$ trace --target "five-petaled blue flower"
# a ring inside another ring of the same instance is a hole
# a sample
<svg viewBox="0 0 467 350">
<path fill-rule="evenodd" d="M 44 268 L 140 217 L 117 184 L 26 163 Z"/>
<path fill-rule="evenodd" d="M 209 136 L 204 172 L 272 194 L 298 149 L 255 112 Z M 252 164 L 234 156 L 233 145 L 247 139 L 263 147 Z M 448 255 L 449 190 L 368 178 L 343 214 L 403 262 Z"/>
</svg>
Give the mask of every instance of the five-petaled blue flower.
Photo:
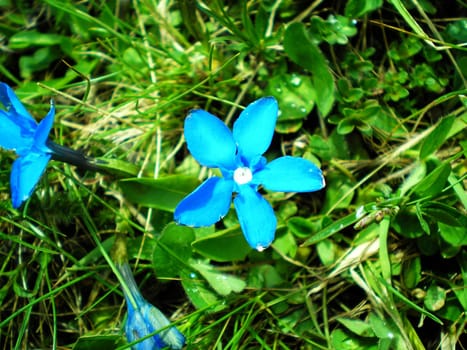
<svg viewBox="0 0 467 350">
<path fill-rule="evenodd" d="M 116 264 L 126 282 L 131 295 L 127 295 L 125 289 L 123 289 L 128 309 L 128 314 L 125 327 L 125 331 L 128 342 L 134 342 L 146 338 L 136 343 L 132 346 L 132 350 L 156 350 L 168 347 L 175 350 L 182 349 L 185 343 L 185 339 L 175 326 L 169 327 L 170 321 L 163 315 L 161 311 L 144 299 L 139 290 L 135 281 L 129 263 Z M 151 333 L 152 336 L 148 337 Z"/>
<path fill-rule="evenodd" d="M 34 119 L 28 112 L 19 100 L 12 89 L 6 84 L 0 82 L 0 102 L 5 106 L 6 110 L 0 110 L 0 147 L 9 150 L 14 150 L 19 157 L 14 161 L 10 177 L 10 182 L 13 208 L 18 208 L 31 194 L 34 188 L 45 170 L 48 163 L 52 156 L 52 151 L 46 144 L 54 120 L 55 110 L 53 103 L 52 103 L 49 111 L 39 124 Z"/>
<path fill-rule="evenodd" d="M 310 192 L 322 189 L 326 185 L 320 169 L 310 161 L 298 157 L 284 156 L 267 163 L 263 155 L 270 145 L 278 115 L 277 101 L 272 97 L 264 97 L 247 106 L 233 126 L 233 134 L 220 119 L 203 110 L 192 110 L 185 121 L 184 132 L 188 148 L 195 159 L 203 166 L 220 169 L 224 177 L 210 177 L 177 205 L 174 216 L 178 223 L 196 227 L 212 225 L 226 215 L 230 207 L 233 192 L 235 193 L 234 204 L 243 233 L 250 246 L 260 251 L 268 247 L 273 241 L 277 223 L 272 206 L 257 192 L 260 185 L 271 191 L 292 192 Z"/>
</svg>

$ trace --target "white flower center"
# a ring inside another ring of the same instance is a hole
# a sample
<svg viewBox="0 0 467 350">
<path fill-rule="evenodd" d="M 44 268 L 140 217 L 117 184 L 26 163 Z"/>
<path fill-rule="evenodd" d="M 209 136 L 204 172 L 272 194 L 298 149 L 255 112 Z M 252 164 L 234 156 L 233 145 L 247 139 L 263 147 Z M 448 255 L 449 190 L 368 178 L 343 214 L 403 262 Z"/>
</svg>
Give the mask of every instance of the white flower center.
<svg viewBox="0 0 467 350">
<path fill-rule="evenodd" d="M 236 183 L 240 185 L 246 184 L 247 183 L 251 181 L 253 177 L 251 170 L 247 167 L 239 167 L 234 171 L 233 178 Z"/>
</svg>

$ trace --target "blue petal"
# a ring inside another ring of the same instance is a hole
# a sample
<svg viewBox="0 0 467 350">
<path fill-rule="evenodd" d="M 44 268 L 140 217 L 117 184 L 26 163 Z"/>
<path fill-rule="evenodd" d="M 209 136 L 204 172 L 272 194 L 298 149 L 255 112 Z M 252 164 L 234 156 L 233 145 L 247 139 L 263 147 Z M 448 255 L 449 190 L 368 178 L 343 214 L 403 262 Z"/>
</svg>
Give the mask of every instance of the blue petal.
<svg viewBox="0 0 467 350">
<path fill-rule="evenodd" d="M 23 134 L 21 129 L 9 116 L 5 111 L 0 110 L 0 147 L 9 150 L 15 150 L 17 154 L 21 155 L 29 151 L 31 147 L 33 142 L 31 134 L 29 137 Z"/>
<path fill-rule="evenodd" d="M 185 337 L 180 333 L 176 327 L 172 326 L 162 331 L 153 337 L 156 338 L 156 342 L 162 347 L 168 346 L 172 349 L 181 349 L 185 343 Z M 166 317 L 159 309 L 152 305 L 147 302 L 141 309 L 143 316 L 146 320 L 151 325 L 154 330 L 152 332 L 160 329 L 165 328 L 171 324 L 171 323 Z"/>
<path fill-rule="evenodd" d="M 54 122 L 55 110 L 54 104 L 51 101 L 51 106 L 49 111 L 47 115 L 43 118 L 37 127 L 36 131 L 34 135 L 34 144 L 37 150 L 45 152 L 50 151 L 48 147 L 45 145 Z"/>
<path fill-rule="evenodd" d="M 237 120 L 234 124 L 233 131 L 233 137 L 238 146 L 239 152 L 243 158 L 249 161 L 261 155 L 268 149 L 272 139 L 278 114 L 278 104 L 274 97 L 266 97 L 257 100 L 249 105 L 242 112 Z"/>
<path fill-rule="evenodd" d="M 12 204 L 14 208 L 19 208 L 24 201 L 28 199 L 40 178 L 44 172 L 51 157 L 51 155 L 46 153 L 40 153 L 32 152 L 15 160 L 10 176 L 10 181 L 12 200 Z"/>
<path fill-rule="evenodd" d="M 283 156 L 269 163 L 261 170 L 254 174 L 253 182 L 256 184 L 261 184 L 267 189 L 272 191 L 291 192 L 312 192 L 322 189 L 325 185 L 325 181 L 321 170 L 314 164 L 306 159 L 288 156 Z"/>
<path fill-rule="evenodd" d="M 233 181 L 217 177 L 211 177 L 204 182 L 189 195 L 182 200 L 175 209 L 174 217 L 175 221 L 181 224 L 197 227 L 204 226 L 208 226 L 214 224 L 227 214 L 232 199 Z"/>
<path fill-rule="evenodd" d="M 128 342 L 134 342 L 148 335 L 154 331 L 148 327 L 142 314 L 138 309 L 136 310 L 129 304 L 127 299 L 128 311 L 127 321 L 125 327 L 125 332 Z M 151 337 L 139 342 L 132 346 L 132 349 L 143 350 L 154 350 L 161 349 L 163 345 L 159 346 L 159 345 L 154 337 Z"/>
<path fill-rule="evenodd" d="M 235 162 L 236 146 L 231 132 L 227 126 L 219 119 L 213 115 L 203 110 L 192 110 L 185 120 L 184 129 L 184 134 L 187 142 L 188 148 L 196 160 L 204 166 L 211 167 L 217 167 L 231 169 L 235 168 Z"/>
<path fill-rule="evenodd" d="M 248 185 L 239 186 L 241 190 L 234 200 L 234 202 L 240 224 L 244 235 L 249 245 L 253 248 L 261 251 L 268 247 L 273 241 L 277 224 L 276 218 L 273 210 L 269 203 L 254 189 Z"/>
<path fill-rule="evenodd" d="M 18 124 L 23 128 L 34 129 L 37 124 L 33 117 L 29 113 L 17 97 L 13 90 L 5 83 L 0 82 L 0 101 L 5 107 L 9 113 L 14 114 L 17 119 Z"/>
</svg>

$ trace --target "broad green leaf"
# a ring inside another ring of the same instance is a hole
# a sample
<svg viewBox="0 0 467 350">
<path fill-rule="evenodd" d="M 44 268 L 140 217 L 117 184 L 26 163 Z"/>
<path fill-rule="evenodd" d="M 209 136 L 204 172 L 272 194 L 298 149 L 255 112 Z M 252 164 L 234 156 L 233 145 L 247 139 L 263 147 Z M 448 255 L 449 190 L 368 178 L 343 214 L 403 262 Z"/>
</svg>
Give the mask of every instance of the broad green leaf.
<svg viewBox="0 0 467 350">
<path fill-rule="evenodd" d="M 430 155 L 437 150 L 438 150 L 441 145 L 445 142 L 448 135 L 455 120 L 455 116 L 451 116 L 443 119 L 439 124 L 426 138 L 423 142 L 421 146 L 420 155 L 420 159 L 424 159 Z"/>
<path fill-rule="evenodd" d="M 317 243 L 316 246 L 317 253 L 323 265 L 328 266 L 329 266 L 337 261 L 339 251 L 338 247 L 334 242 L 334 241 L 330 239 L 326 239 Z"/>
<path fill-rule="evenodd" d="M 286 230 L 286 231 L 287 232 L 283 233 L 276 232 L 276 237 L 272 245 L 273 245 L 274 249 L 279 252 L 285 256 L 288 256 L 294 258 L 297 252 L 297 245 L 296 241 L 294 237 L 290 231 Z"/>
<path fill-rule="evenodd" d="M 235 227 L 216 232 L 216 233 L 202 238 L 195 241 L 192 244 L 193 249 L 207 258 L 220 262 L 243 260 L 250 251 L 252 250 L 245 240 L 239 226 L 235 226 Z"/>
<path fill-rule="evenodd" d="M 373 331 L 371 327 L 368 323 L 358 319 L 354 319 L 342 317 L 337 317 L 336 320 L 343 325 L 350 331 L 360 336 L 367 337 L 375 337 L 375 333 Z"/>
<path fill-rule="evenodd" d="M 196 261 L 191 263 L 191 267 L 200 273 L 206 280 L 213 289 L 219 294 L 223 296 L 227 296 L 233 292 L 238 293 L 242 291 L 245 288 L 246 284 L 243 280 L 238 277 L 215 270 L 212 266 L 207 264 L 200 261 Z"/>
<path fill-rule="evenodd" d="M 403 281 L 405 288 L 412 289 L 416 287 L 420 281 L 422 276 L 421 273 L 422 272 L 421 267 L 421 260 L 419 256 L 414 257 L 403 261 L 402 266 L 401 277 Z"/>
<path fill-rule="evenodd" d="M 280 108 L 280 112 L 276 127 L 276 131 L 285 133 L 288 132 L 296 132 L 302 125 L 302 121 L 306 118 L 313 108 L 316 98 L 316 94 L 311 81 L 310 77 L 297 74 L 284 74 L 275 76 L 269 81 L 266 93 L 275 97 L 278 101 Z M 297 126 L 293 129 L 290 129 L 290 126 Z"/>
<path fill-rule="evenodd" d="M 127 238 L 127 253 L 129 259 L 137 258 L 143 260 L 152 261 L 153 257 L 154 249 L 158 241 L 155 238 L 147 237 L 141 235 L 134 238 Z"/>
<path fill-rule="evenodd" d="M 291 231 L 293 234 L 300 238 L 306 238 L 310 236 L 313 232 L 316 232 L 317 226 L 317 225 L 312 223 L 308 220 L 304 218 L 300 217 L 291 217 L 287 222 L 287 226 Z"/>
<path fill-rule="evenodd" d="M 101 158 L 97 158 L 92 161 L 96 166 L 113 175 L 127 177 L 133 177 L 137 176 L 140 169 L 135 165 L 131 163 L 124 161 L 116 159 Z"/>
<path fill-rule="evenodd" d="M 368 339 L 360 337 L 352 333 L 343 330 L 339 328 L 332 331 L 331 336 L 332 349 L 347 350 L 359 350 L 363 349 L 370 350 L 375 350 L 379 349 L 377 342 L 373 339 Z"/>
<path fill-rule="evenodd" d="M 192 254 L 191 244 L 195 237 L 193 228 L 178 225 L 174 223 L 172 223 L 166 226 L 158 240 L 154 250 L 153 261 L 154 268 L 158 277 L 165 277 L 172 278 L 180 276 L 181 271 L 189 268 L 189 260 Z"/>
<path fill-rule="evenodd" d="M 136 178 L 120 180 L 119 184 L 122 189 L 124 195 L 129 201 L 143 206 L 155 208 L 166 211 L 173 212 L 180 201 L 198 186 L 198 180 L 193 177 L 182 175 L 173 175 L 156 179 L 150 178 Z"/>
<path fill-rule="evenodd" d="M 9 48 L 14 49 L 23 49 L 28 48 L 34 46 L 47 46 L 60 45 L 64 52 L 69 53 L 71 52 L 72 45 L 69 37 L 64 36 L 56 34 L 52 34 L 40 33 L 36 31 L 19 31 L 9 38 L 8 44 Z"/>
<path fill-rule="evenodd" d="M 445 162 L 437 167 L 432 171 L 413 188 L 413 191 L 421 197 L 430 196 L 434 196 L 440 193 L 444 188 L 451 171 L 450 163 Z"/>
<path fill-rule="evenodd" d="M 354 18 L 358 18 L 364 15 L 381 7 L 383 0 L 349 0 L 346 4 L 344 12 L 346 17 Z"/>
<path fill-rule="evenodd" d="M 341 135 L 346 135 L 352 132 L 357 124 L 358 124 L 358 121 L 356 119 L 350 118 L 343 118 L 338 124 L 337 128 L 337 132 Z"/>
<path fill-rule="evenodd" d="M 276 288 L 282 286 L 286 282 L 274 266 L 266 264 L 262 264 L 262 265 L 251 268 L 249 272 L 248 281 L 248 286 L 259 289 L 266 288 Z"/>
<path fill-rule="evenodd" d="M 123 337 L 118 334 L 108 334 L 106 335 L 86 335 L 79 338 L 72 348 L 74 350 L 93 350 L 97 349 L 102 350 L 113 350 L 122 345 L 123 345 Z"/>
<path fill-rule="evenodd" d="M 369 324 L 370 324 L 373 331 L 378 338 L 382 339 L 386 338 L 390 339 L 394 338 L 394 337 L 396 333 L 394 328 L 395 328 L 390 318 L 381 319 L 383 318 L 381 318 L 373 312 L 371 312 L 369 316 Z"/>
<path fill-rule="evenodd" d="M 461 306 L 459 304 L 458 300 L 457 300 L 453 298 L 447 298 L 444 307 L 437 311 L 437 315 L 441 316 L 440 317 L 450 321 L 449 323 L 453 323 L 454 324 L 458 322 L 463 317 L 465 317 L 465 314 L 463 314 L 463 310 Z M 457 287 L 459 289 L 463 287 Z M 465 285 L 464 288 L 465 290 Z"/>
<path fill-rule="evenodd" d="M 217 312 L 225 308 L 226 306 L 221 298 L 213 291 L 209 287 L 207 283 L 204 278 L 198 274 L 194 272 L 184 272 L 181 276 L 181 282 L 184 289 L 187 295 L 191 301 L 194 306 L 198 309 L 204 309 L 211 312 Z"/>
<path fill-rule="evenodd" d="M 455 246 L 448 243 L 446 241 L 441 239 L 438 242 L 439 247 L 441 255 L 444 259 L 450 259 L 458 255 L 462 248 L 462 246 Z"/>
<path fill-rule="evenodd" d="M 392 222 L 392 227 L 396 232 L 405 237 L 410 238 L 417 238 L 425 235 L 425 231 L 424 231 L 416 214 L 415 209 L 412 212 L 412 209 L 404 209 L 399 212 Z"/>
<path fill-rule="evenodd" d="M 352 189 L 355 180 L 352 179 L 347 175 L 340 172 L 334 172 L 327 175 L 326 179 L 327 187 L 326 185 L 325 198 L 324 203 L 321 209 L 322 212 L 326 212 L 332 208 L 336 209 L 339 208 L 348 208 L 356 191 Z"/>
<path fill-rule="evenodd" d="M 438 225 L 440 235 L 446 242 L 455 247 L 466 246 L 467 244 L 467 221 L 464 220 L 464 225 L 460 226 L 453 226 L 449 225 L 439 222 Z"/>
<path fill-rule="evenodd" d="M 304 24 L 296 22 L 289 25 L 285 31 L 284 42 L 284 49 L 287 54 L 294 62 L 310 71 L 312 75 L 311 79 L 316 93 L 316 103 L 322 116 L 327 116 L 331 110 L 334 103 L 335 95 L 335 91 L 334 80 L 324 56 L 317 46 L 311 39 Z"/>
<path fill-rule="evenodd" d="M 49 47 L 42 47 L 38 49 L 30 56 L 25 55 L 21 56 L 19 60 L 19 65 L 22 77 L 27 79 L 31 77 L 34 72 L 36 72 L 47 69 L 53 61 L 59 58 L 56 51 Z"/>
<path fill-rule="evenodd" d="M 432 284 L 428 289 L 424 300 L 424 304 L 427 309 L 431 311 L 437 311 L 444 307 L 446 300 L 446 290 L 439 286 L 435 284 Z"/>
<path fill-rule="evenodd" d="M 458 227 L 467 227 L 467 216 L 460 212 L 454 208 L 446 204 L 434 201 L 428 201 L 423 203 L 421 207 L 424 215 L 432 220 L 432 221 Z"/>
</svg>

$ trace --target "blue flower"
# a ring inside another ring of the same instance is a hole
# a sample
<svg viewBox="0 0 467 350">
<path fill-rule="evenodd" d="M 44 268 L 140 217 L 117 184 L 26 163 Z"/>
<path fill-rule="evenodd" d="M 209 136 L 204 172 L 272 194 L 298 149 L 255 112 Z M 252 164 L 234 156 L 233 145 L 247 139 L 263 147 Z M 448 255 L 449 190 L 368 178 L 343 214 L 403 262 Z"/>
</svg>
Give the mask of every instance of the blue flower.
<svg viewBox="0 0 467 350">
<path fill-rule="evenodd" d="M 163 315 L 161 311 L 144 299 L 139 290 L 133 276 L 130 266 L 126 262 L 117 265 L 123 277 L 127 283 L 129 294 L 123 289 L 127 305 L 128 313 L 125 329 L 127 339 L 130 343 L 146 338 L 132 346 L 132 350 L 156 350 L 168 347 L 175 350 L 182 349 L 185 343 L 185 339 L 175 326 L 169 327 L 170 321 Z"/>
<path fill-rule="evenodd" d="M 184 132 L 188 148 L 193 156 L 201 165 L 212 168 L 220 168 L 223 177 L 216 176 L 209 178 L 179 203 L 175 210 L 174 216 L 176 221 L 181 224 L 198 227 L 211 225 L 223 218 L 229 210 L 233 193 L 236 193 L 233 201 L 244 236 L 251 247 L 260 251 L 268 247 L 273 241 L 277 223 L 272 206 L 258 193 L 259 185 L 271 191 L 292 192 L 310 192 L 322 189 L 326 185 L 320 169 L 310 161 L 298 157 L 284 156 L 267 163 L 263 155 L 271 143 L 278 114 L 277 101 L 272 97 L 264 97 L 250 104 L 240 115 L 233 127 L 233 132 L 218 118 L 203 110 L 192 110 L 185 121 Z"/>
<path fill-rule="evenodd" d="M 11 88 L 6 84 L 0 82 L 0 102 L 5 106 L 6 110 L 0 110 L 0 147 L 9 150 L 14 150 L 18 156 L 13 165 L 10 177 L 12 204 L 14 208 L 18 208 L 25 200 L 29 198 L 52 156 L 52 152 L 46 143 L 54 121 L 55 109 L 52 103 L 48 114 L 38 124 L 21 103 Z"/>
</svg>

